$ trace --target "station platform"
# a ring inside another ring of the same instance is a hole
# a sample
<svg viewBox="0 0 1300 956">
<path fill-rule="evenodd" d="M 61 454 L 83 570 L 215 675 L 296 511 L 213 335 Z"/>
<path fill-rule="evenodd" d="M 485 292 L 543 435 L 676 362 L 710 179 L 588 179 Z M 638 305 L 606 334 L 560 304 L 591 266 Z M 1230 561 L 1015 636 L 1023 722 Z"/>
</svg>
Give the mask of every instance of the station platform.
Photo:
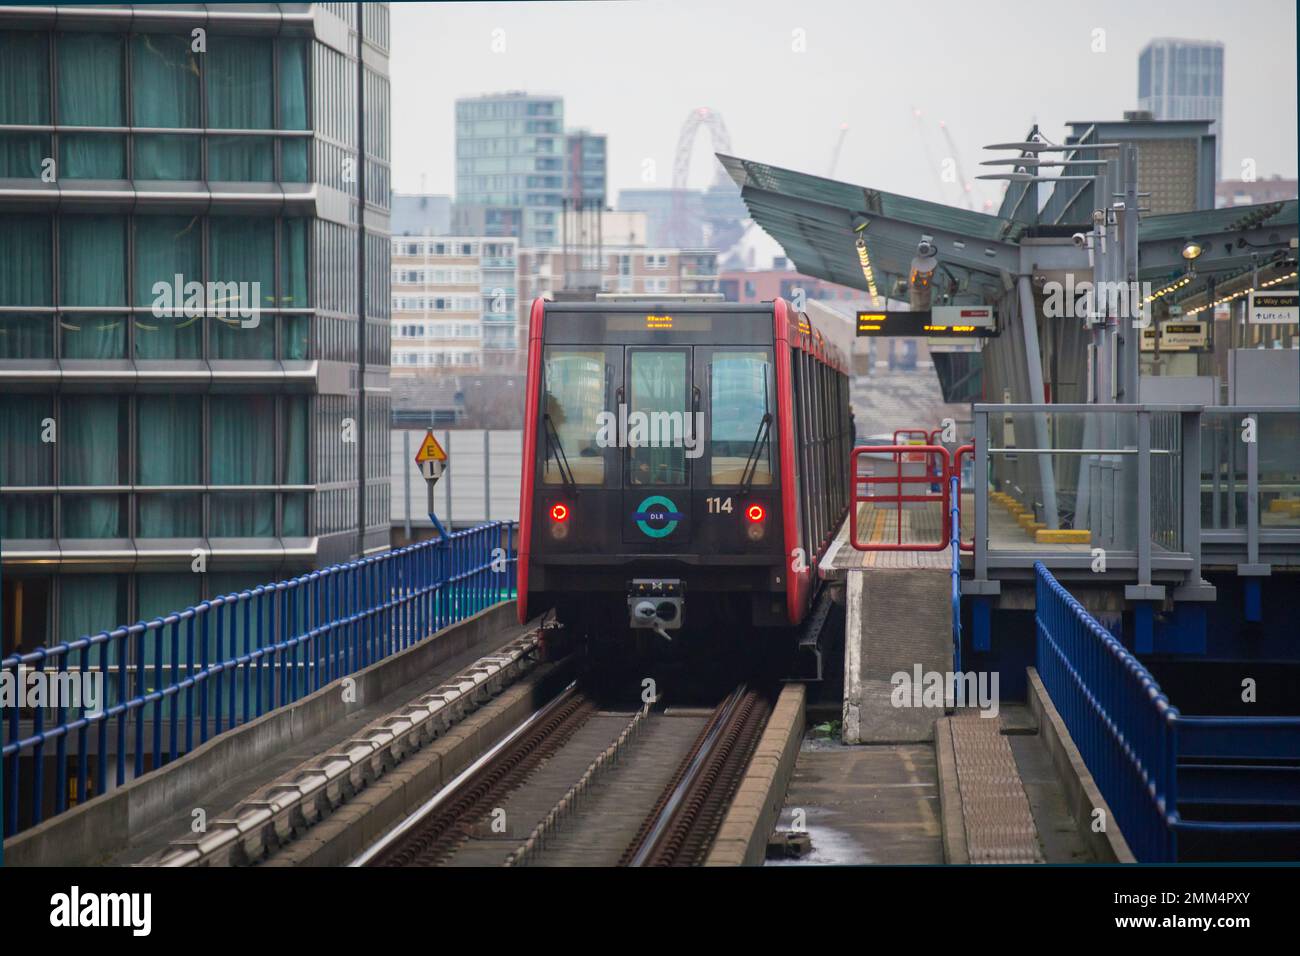
<svg viewBox="0 0 1300 956">
<path fill-rule="evenodd" d="M 952 550 L 912 550 L 907 548 L 943 541 L 942 512 L 937 504 L 923 503 L 907 508 L 860 501 L 856 520 L 860 544 L 901 546 L 903 550 L 858 550 L 851 539 L 847 519 L 819 565 L 822 578 L 842 588 L 845 611 L 844 695 L 838 736 L 830 739 L 812 732 L 799 753 L 779 828 L 807 827 L 812 847 L 809 862 L 921 864 L 948 863 L 1071 863 L 1133 859 L 1123 842 L 1089 835 L 1088 824 L 1104 802 L 1045 695 L 1038 693 L 1032 671 L 1030 704 L 1003 704 L 992 673 L 970 674 L 963 693 L 957 691 L 963 675 L 953 674 Z M 1035 547 L 1034 529 L 1024 527 L 1008 509 L 996 508 L 1006 519 L 989 522 L 998 539 L 1022 549 Z M 963 513 L 970 513 L 969 495 L 963 495 Z"/>
<path fill-rule="evenodd" d="M 924 505 L 901 512 L 901 534 L 899 529 L 900 513 L 893 504 L 881 505 L 861 501 L 858 515 L 859 537 L 872 543 L 915 542 L 937 542 L 941 540 L 941 509 L 939 505 Z M 843 580 L 848 571 L 859 568 L 882 567 L 922 567 L 928 562 L 947 569 L 951 563 L 947 550 L 935 551 L 858 551 L 850 542 L 849 524 L 846 520 L 825 554 L 819 568 L 822 579 Z M 1091 548 L 1091 542 L 1065 541 L 1044 542 L 1037 540 L 1037 528 L 1021 523 L 1019 516 L 999 501 L 990 500 L 988 508 L 988 548 L 992 551 L 1038 552 L 1044 554 L 1088 554 Z M 962 540 L 968 542 L 973 538 L 974 494 L 964 491 L 961 495 L 960 515 Z"/>
<path fill-rule="evenodd" d="M 1011 704 L 993 720 L 965 710 L 936 718 L 936 741 L 930 743 L 848 745 L 813 728 L 805 733 L 777 825 L 777 834 L 804 833 L 808 839 L 808 853 L 797 859 L 770 861 L 778 865 L 898 865 L 1131 862 L 1133 857 L 1119 833 L 1091 833 L 1093 801 L 1100 799 L 1081 761 L 1063 748 L 1031 707 Z M 1063 785 L 1059 763 L 1084 773 L 1075 786 Z"/>
<path fill-rule="evenodd" d="M 847 520 L 821 562 L 822 578 L 844 582 L 846 617 L 844 674 L 843 739 L 845 743 L 910 743 L 931 741 L 933 737 L 933 715 L 926 707 L 898 707 L 890 700 L 895 690 L 894 674 L 904 673 L 910 681 L 914 674 L 947 674 L 952 667 L 951 559 L 947 551 L 861 551 L 853 547 Z M 937 507 L 901 511 L 859 504 L 859 534 L 870 542 L 891 543 L 901 537 L 901 541 L 939 541 L 941 521 Z"/>
</svg>

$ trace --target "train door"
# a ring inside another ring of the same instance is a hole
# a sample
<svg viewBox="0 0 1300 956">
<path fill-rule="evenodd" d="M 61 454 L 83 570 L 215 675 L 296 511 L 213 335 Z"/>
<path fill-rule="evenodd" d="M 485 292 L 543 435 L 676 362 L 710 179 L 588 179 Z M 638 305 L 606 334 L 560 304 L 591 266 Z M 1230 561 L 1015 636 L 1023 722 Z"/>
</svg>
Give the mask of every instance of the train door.
<svg viewBox="0 0 1300 956">
<path fill-rule="evenodd" d="M 623 449 L 622 540 L 641 551 L 667 553 L 685 550 L 691 539 L 693 528 L 691 499 L 692 471 L 697 443 L 703 440 L 698 423 L 700 404 L 699 390 L 694 384 L 694 358 L 692 347 L 629 346 L 625 348 L 624 385 L 620 390 L 618 414 Z"/>
</svg>

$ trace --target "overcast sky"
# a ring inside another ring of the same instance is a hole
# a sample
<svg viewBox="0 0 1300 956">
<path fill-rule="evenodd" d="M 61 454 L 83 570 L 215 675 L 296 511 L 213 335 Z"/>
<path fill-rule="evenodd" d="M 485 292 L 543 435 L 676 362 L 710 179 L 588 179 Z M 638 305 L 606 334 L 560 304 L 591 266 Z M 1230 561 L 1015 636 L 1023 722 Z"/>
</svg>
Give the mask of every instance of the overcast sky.
<svg viewBox="0 0 1300 956">
<path fill-rule="evenodd" d="M 682 123 L 692 109 L 707 105 L 723 116 L 735 154 L 825 176 L 842 122 L 849 125 L 834 177 L 925 199 L 960 202 L 959 187 L 942 182 L 938 167 L 954 154 L 967 179 L 975 175 L 985 143 L 1019 139 L 1036 120 L 1053 139 L 1063 136 L 1067 120 L 1115 119 L 1136 106 L 1137 55 L 1142 45 L 1157 35 L 1225 42 L 1224 178 L 1239 178 L 1243 159 L 1254 159 L 1259 176 L 1297 175 L 1296 7 L 1293 0 L 1180 0 L 1176 3 L 989 0 L 893 0 L 614 0 L 610 2 L 393 3 L 391 63 L 395 191 L 454 193 L 454 99 L 510 89 L 563 95 L 566 125 L 609 134 L 609 203 L 614 206 L 619 189 L 672 186 L 673 157 Z M 711 179 L 708 136 L 702 131 L 696 143 L 690 185 L 702 186 Z M 979 183 L 976 202 L 1000 196 L 999 184 Z M 938 124 L 945 120 L 956 149 L 948 145 Z M 645 182 L 646 160 L 653 160 L 654 182 Z"/>
</svg>

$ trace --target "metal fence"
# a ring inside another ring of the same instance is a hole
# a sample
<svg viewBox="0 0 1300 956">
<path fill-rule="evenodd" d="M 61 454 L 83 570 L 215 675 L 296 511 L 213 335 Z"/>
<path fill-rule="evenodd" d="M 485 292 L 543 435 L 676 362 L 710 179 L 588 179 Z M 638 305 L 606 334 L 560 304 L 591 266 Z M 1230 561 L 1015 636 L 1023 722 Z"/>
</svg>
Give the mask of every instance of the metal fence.
<svg viewBox="0 0 1300 956">
<path fill-rule="evenodd" d="M 1177 819 L 1176 776 L 1177 712 L 1144 666 L 1080 605 L 1040 561 L 1035 564 L 1036 590 L 1037 669 L 1045 687 L 1139 862 L 1168 862 L 1176 859 L 1176 838 L 1173 826 Z"/>
<path fill-rule="evenodd" d="M 1300 832 L 1300 821 L 1284 811 L 1281 819 L 1264 819 L 1280 805 L 1294 806 L 1300 772 L 1294 761 L 1300 752 L 1300 716 L 1184 716 L 1171 704 L 1147 669 L 1083 608 L 1040 561 L 1036 565 L 1037 668 L 1044 685 L 1135 856 L 1142 862 L 1174 862 L 1179 859 L 1180 835 L 1195 834 L 1203 856 L 1211 839 L 1219 848 L 1248 846 L 1248 854 L 1281 837 L 1293 841 Z M 1197 819 L 1184 819 L 1179 808 L 1179 798 L 1201 807 Z M 1242 851 L 1219 849 L 1228 860 Z M 1267 811 L 1250 816 L 1241 813 L 1253 807 Z M 1229 818 L 1207 819 L 1215 812 Z"/>
<path fill-rule="evenodd" d="M 1162 596 L 1153 576 L 1196 588 L 1200 585 L 1202 562 L 1237 566 L 1240 574 L 1259 578 L 1278 566 L 1294 565 L 1300 552 L 1300 406 L 977 404 L 974 408 L 976 436 L 973 491 L 975 538 L 974 579 L 981 582 L 1004 569 L 1014 576 L 1040 559 L 1057 570 L 1088 567 L 1092 548 L 1104 548 L 1109 569 L 1137 582 L 1133 599 L 1157 600 Z M 1032 523 L 1024 530 L 988 504 L 999 497 L 1016 505 Z M 1046 446 L 1032 446 L 1038 420 L 1045 419 Z"/>
<path fill-rule="evenodd" d="M 3 659 L 0 669 L 15 688 L 42 682 L 52 687 L 102 688 L 92 711 L 87 701 L 41 700 L 41 706 L 9 708 L 4 721 L 4 834 L 8 836 L 109 789 L 109 766 L 113 763 L 115 787 L 172 761 L 211 737 L 292 702 L 411 645 L 445 627 L 510 597 L 515 590 L 517 529 L 514 522 L 492 522 L 451 535 L 209 600 L 166 616 Z"/>
</svg>

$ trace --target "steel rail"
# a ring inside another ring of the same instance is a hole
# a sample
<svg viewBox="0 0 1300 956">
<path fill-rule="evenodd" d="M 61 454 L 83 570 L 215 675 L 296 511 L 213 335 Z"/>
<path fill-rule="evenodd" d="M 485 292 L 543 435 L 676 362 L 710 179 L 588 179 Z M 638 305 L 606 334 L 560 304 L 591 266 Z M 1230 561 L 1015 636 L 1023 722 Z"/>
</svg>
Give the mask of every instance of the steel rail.
<svg viewBox="0 0 1300 956">
<path fill-rule="evenodd" d="M 255 791 L 226 815 L 209 823 L 207 831 L 172 841 L 162 852 L 138 865 L 176 867 L 203 865 L 238 865 L 259 859 L 308 827 L 359 790 L 448 729 L 530 667 L 538 642 L 537 632 L 511 642 L 481 659 L 429 692 L 379 718 L 334 748 Z"/>
<path fill-rule="evenodd" d="M 422 820 L 444 803 L 469 780 L 492 761 L 506 748 L 546 720 L 552 713 L 575 693 L 577 685 L 575 681 L 569 683 L 555 698 L 537 710 L 523 722 L 484 753 L 395 827 L 350 863 L 348 867 L 366 867 L 372 859 L 392 846 Z"/>
<path fill-rule="evenodd" d="M 543 846 L 547 835 L 555 831 L 563 817 L 577 809 L 580 798 L 587 794 L 592 784 L 603 772 L 612 767 L 649 715 L 653 701 L 648 701 L 635 714 L 613 742 L 592 761 L 580 777 L 556 803 L 544 818 L 537 825 L 522 844 L 512 852 L 505 862 L 507 868 L 526 864 Z"/>
<path fill-rule="evenodd" d="M 670 792 L 650 826 L 638 839 L 635 850 L 627 857 L 627 866 L 644 866 L 663 839 L 677 811 L 700 776 L 708 760 L 739 708 L 748 690 L 744 683 L 735 689 L 716 711 L 714 717 L 706 727 L 693 753 L 677 776 Z"/>
<path fill-rule="evenodd" d="M 468 823 L 480 818 L 501 794 L 513 792 L 534 772 L 539 764 L 561 750 L 596 711 L 595 702 L 575 687 L 570 687 L 525 723 L 520 734 L 456 786 L 439 802 L 447 804 L 423 816 L 408 828 L 403 840 L 393 842 L 384 853 L 372 856 L 367 865 L 373 867 L 439 865 L 456 852 L 470 833 Z"/>
</svg>

